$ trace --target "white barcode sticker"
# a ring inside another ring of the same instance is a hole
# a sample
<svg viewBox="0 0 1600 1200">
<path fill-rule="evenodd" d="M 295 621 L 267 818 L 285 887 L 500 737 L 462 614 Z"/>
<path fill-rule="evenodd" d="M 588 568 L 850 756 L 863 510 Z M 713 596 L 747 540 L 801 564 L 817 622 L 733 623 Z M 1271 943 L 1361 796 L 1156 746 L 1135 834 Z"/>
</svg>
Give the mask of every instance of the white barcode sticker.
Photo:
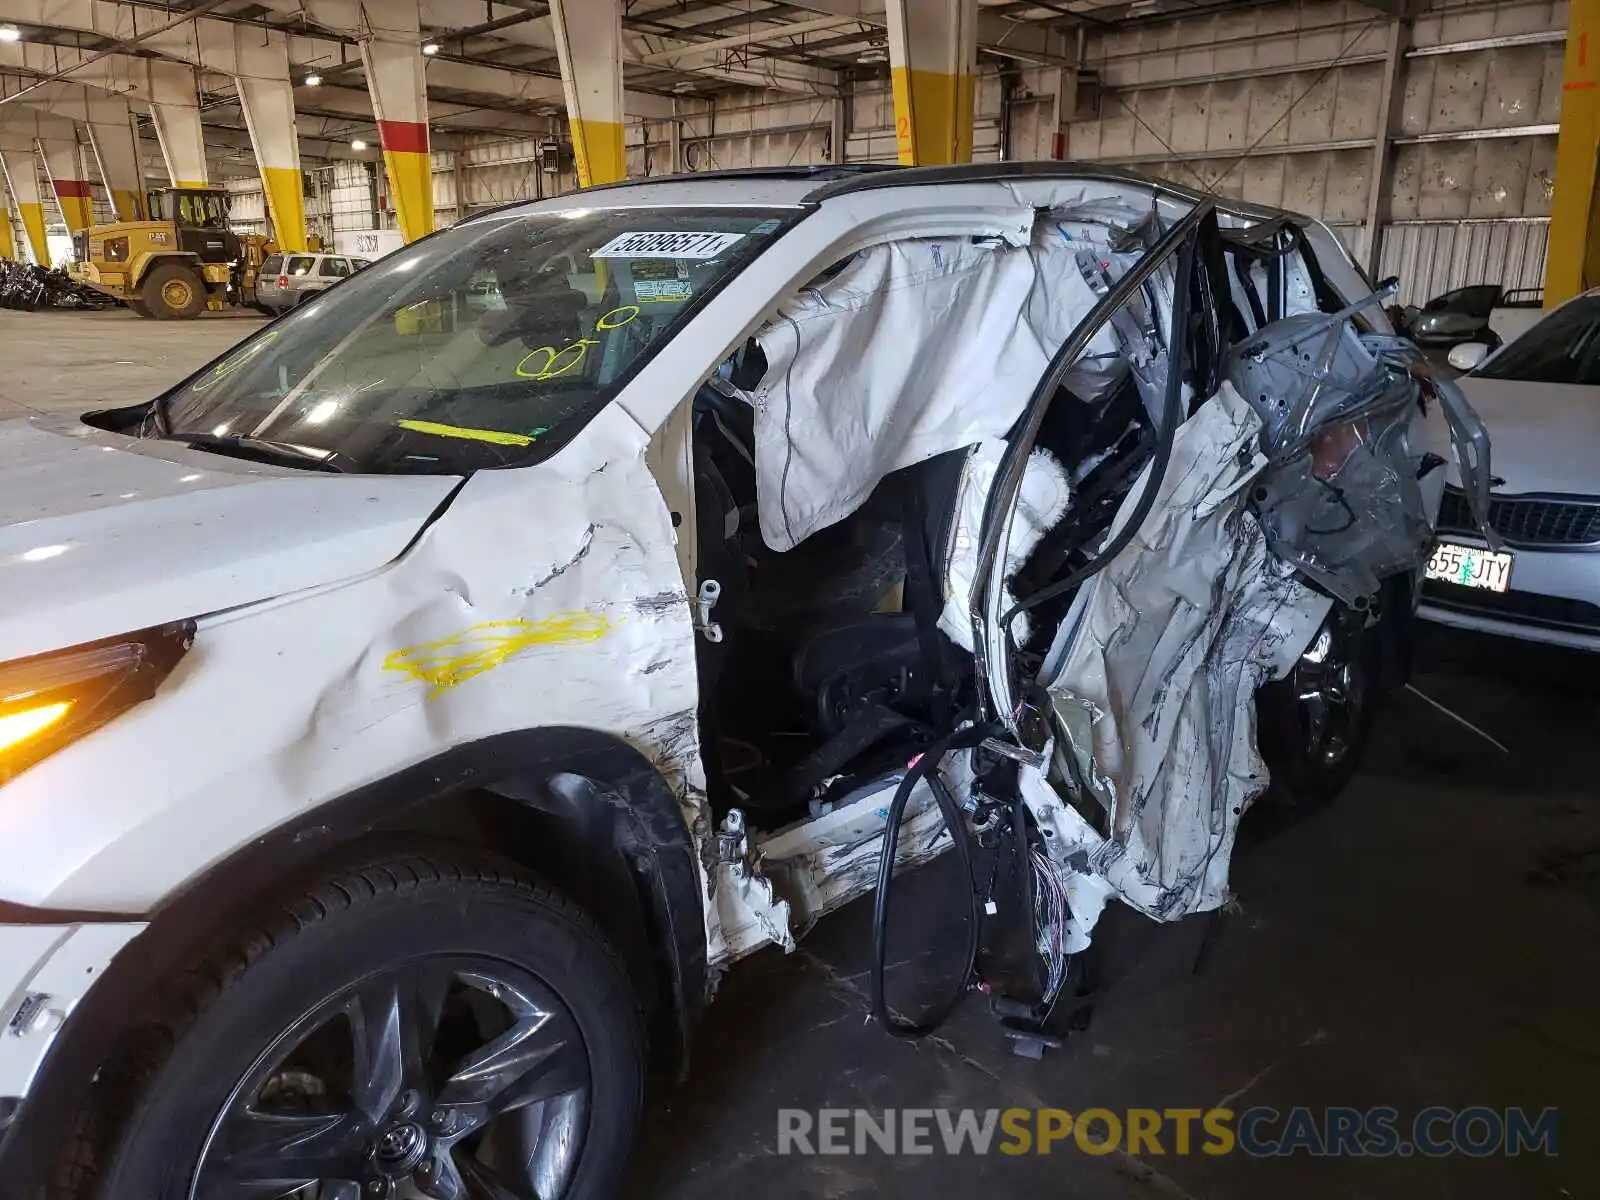
<svg viewBox="0 0 1600 1200">
<path fill-rule="evenodd" d="M 742 239 L 745 235 L 738 233 L 712 232 L 635 232 L 620 235 L 591 253 L 591 258 L 679 258 L 702 259 L 713 258 Z"/>
</svg>

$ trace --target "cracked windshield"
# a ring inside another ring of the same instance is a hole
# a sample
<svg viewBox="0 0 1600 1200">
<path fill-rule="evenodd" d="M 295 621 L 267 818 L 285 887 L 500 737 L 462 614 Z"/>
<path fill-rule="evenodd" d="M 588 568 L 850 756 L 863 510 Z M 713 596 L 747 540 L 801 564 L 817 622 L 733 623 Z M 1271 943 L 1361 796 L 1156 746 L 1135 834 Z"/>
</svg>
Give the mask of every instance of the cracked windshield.
<svg viewBox="0 0 1600 1200">
<path fill-rule="evenodd" d="M 749 262 L 781 227 L 784 214 L 768 210 L 672 208 L 582 211 L 484 218 L 436 235 L 302 306 L 158 403 L 157 429 L 165 436 L 220 448 L 224 443 L 272 447 L 331 469 L 386 473 L 453 473 L 532 462 L 554 453 L 625 384 L 714 288 Z"/>
</svg>

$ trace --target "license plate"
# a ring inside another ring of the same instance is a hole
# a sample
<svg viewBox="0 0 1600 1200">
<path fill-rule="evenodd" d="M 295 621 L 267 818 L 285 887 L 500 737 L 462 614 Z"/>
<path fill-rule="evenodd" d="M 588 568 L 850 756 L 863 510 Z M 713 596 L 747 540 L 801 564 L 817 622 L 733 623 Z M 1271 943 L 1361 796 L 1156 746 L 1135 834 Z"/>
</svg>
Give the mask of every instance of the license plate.
<svg viewBox="0 0 1600 1200">
<path fill-rule="evenodd" d="M 1425 578 L 1473 588 L 1480 588 L 1500 593 L 1507 592 L 1514 555 L 1510 552 L 1492 552 L 1486 549 L 1439 541 L 1435 546 L 1426 568 Z"/>
</svg>

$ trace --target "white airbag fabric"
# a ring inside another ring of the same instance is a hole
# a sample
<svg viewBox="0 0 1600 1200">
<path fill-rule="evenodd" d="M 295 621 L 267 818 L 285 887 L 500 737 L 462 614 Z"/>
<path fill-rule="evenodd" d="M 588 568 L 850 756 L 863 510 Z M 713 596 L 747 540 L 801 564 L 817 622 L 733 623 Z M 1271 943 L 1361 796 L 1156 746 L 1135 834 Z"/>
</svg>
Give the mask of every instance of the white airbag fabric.
<svg viewBox="0 0 1600 1200">
<path fill-rule="evenodd" d="M 835 277 L 796 296 L 758 336 L 769 367 L 754 397 L 758 507 L 764 541 L 774 550 L 785 551 L 856 510 L 886 474 L 945 452 L 1004 435 L 1016 420 L 1054 352 L 1098 300 L 1075 261 L 1085 242 L 1068 242 L 1058 234 L 1023 248 L 956 238 L 909 240 L 862 251 Z"/>
<path fill-rule="evenodd" d="M 964 464 L 950 540 L 943 565 L 945 601 L 938 627 L 962 650 L 973 651 L 972 598 L 983 519 L 988 497 L 1007 445 L 1001 439 L 988 439 L 974 448 Z M 1006 553 L 1006 578 L 1010 580 L 1045 534 L 1067 514 L 1071 499 L 1071 484 L 1066 469 L 1050 452 L 1037 448 L 1029 454 L 1009 531 Z M 1018 641 L 1028 640 L 1027 618 L 1019 617 L 1015 626 Z M 1009 609 L 1014 599 L 1008 586 L 1003 607 Z"/>
</svg>

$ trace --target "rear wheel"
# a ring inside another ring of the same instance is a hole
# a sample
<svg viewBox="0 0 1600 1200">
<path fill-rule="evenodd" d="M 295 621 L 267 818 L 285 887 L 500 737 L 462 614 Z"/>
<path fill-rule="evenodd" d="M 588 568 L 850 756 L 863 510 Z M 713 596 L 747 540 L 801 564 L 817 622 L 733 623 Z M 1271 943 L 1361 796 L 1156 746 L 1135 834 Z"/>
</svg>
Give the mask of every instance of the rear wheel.
<svg viewBox="0 0 1600 1200">
<path fill-rule="evenodd" d="M 206 287 L 200 276 L 190 268 L 178 263 L 168 263 L 152 268 L 141 288 L 141 301 L 157 319 L 186 319 L 198 316 L 206 307 Z"/>
<path fill-rule="evenodd" d="M 1281 812 L 1306 810 L 1326 804 L 1344 790 L 1358 769 L 1368 738 L 1381 675 L 1375 630 L 1365 625 L 1363 615 L 1337 607 L 1285 679 L 1266 684 L 1257 694 L 1258 744 L 1271 776 L 1269 791 L 1262 799 L 1263 806 Z"/>
<path fill-rule="evenodd" d="M 288 906 L 276 921 L 237 939 L 232 950 L 194 974 L 169 1007 L 173 1017 L 124 1041 L 148 1048 L 139 1060 L 102 1072 L 88 1128 L 121 1126 L 103 1145 L 80 1144 L 61 1196 L 161 1200 L 375 1200 L 403 1198 L 529 1200 L 609 1196 L 619 1184 L 641 1103 L 644 1050 L 640 1009 L 618 958 L 595 926 L 572 902 L 509 870 L 486 864 L 459 866 L 413 857 L 393 859 L 329 879 Z"/>
</svg>

